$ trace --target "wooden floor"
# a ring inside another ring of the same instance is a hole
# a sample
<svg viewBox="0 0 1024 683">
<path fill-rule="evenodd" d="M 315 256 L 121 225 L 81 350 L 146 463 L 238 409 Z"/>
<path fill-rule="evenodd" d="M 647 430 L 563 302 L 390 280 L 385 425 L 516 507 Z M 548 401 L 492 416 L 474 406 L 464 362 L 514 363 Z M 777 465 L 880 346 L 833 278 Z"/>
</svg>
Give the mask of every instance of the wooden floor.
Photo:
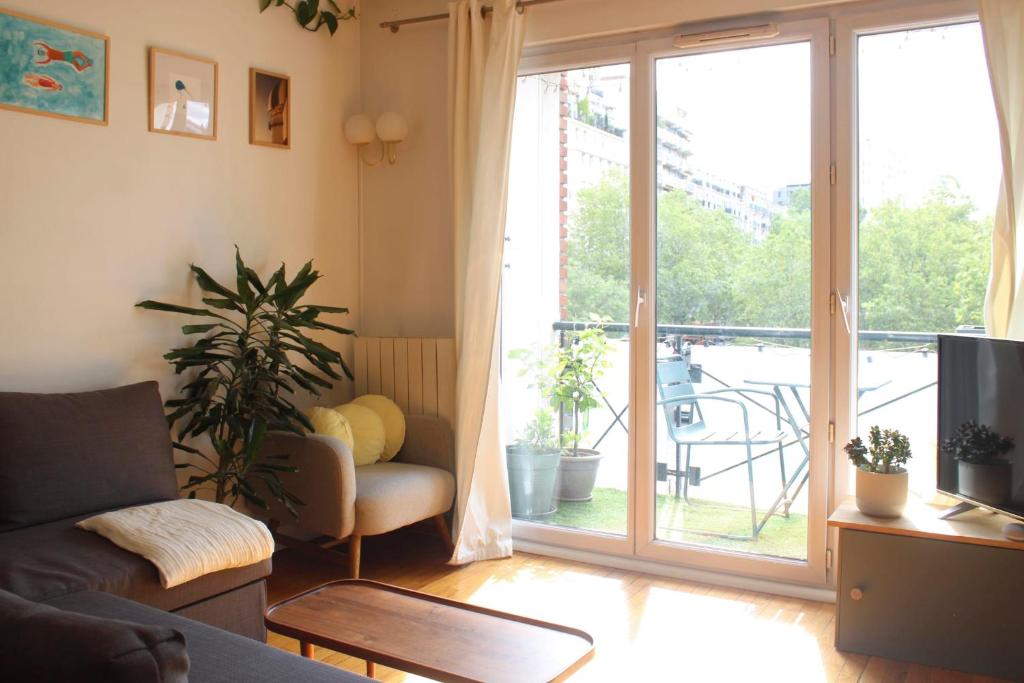
<svg viewBox="0 0 1024 683">
<path fill-rule="evenodd" d="M 362 577 L 584 629 L 596 638 L 596 656 L 570 679 L 573 683 L 588 681 L 676 681 L 697 682 L 784 681 L 788 683 L 813 683 L 821 681 L 864 682 L 996 683 L 996 679 L 901 662 L 841 653 L 833 648 L 834 610 L 832 605 L 646 575 L 518 553 L 511 559 L 476 563 L 461 568 L 448 567 L 436 536 L 415 530 L 364 540 Z M 268 598 L 271 604 L 322 583 L 348 576 L 343 554 L 338 553 L 338 562 L 292 550 L 276 553 Z M 317 659 L 363 674 L 364 661 L 317 648 Z M 385 681 L 418 681 L 422 678 L 379 666 L 375 677 Z M 271 633 L 270 644 L 298 653 L 298 642 Z"/>
</svg>

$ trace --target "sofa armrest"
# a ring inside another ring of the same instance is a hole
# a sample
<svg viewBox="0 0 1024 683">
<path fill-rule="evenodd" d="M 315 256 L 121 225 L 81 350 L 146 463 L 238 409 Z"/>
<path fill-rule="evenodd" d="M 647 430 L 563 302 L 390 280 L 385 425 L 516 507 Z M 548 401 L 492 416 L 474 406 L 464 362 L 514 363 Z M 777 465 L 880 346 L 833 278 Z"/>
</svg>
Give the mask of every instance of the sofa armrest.
<svg viewBox="0 0 1024 683">
<path fill-rule="evenodd" d="M 260 454 L 266 456 L 285 454 L 290 456 L 287 464 L 298 469 L 295 473 L 279 472 L 283 487 L 306 504 L 295 506 L 300 518 L 296 520 L 283 504 L 275 500 L 262 483 L 254 483 L 270 507 L 269 517 L 287 525 L 294 524 L 305 530 L 339 539 L 349 536 L 354 528 L 356 486 L 354 461 L 350 448 L 334 437 L 313 434 L 301 437 L 290 433 L 267 433 Z"/>
<path fill-rule="evenodd" d="M 454 436 L 446 420 L 435 416 L 421 415 L 407 415 L 406 420 L 406 434 L 404 444 L 393 461 L 436 467 L 455 474 L 454 447 Z"/>
</svg>

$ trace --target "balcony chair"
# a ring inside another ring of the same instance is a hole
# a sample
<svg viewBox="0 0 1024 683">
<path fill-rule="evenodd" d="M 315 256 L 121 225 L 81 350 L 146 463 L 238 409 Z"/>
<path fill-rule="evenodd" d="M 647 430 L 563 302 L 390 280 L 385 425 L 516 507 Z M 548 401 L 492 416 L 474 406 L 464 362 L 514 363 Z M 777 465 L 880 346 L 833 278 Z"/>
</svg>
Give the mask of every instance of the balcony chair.
<svg viewBox="0 0 1024 683">
<path fill-rule="evenodd" d="M 681 482 L 683 499 L 688 502 L 688 489 L 692 478 L 695 484 L 746 464 L 748 477 L 752 538 L 756 538 L 772 513 L 766 514 L 763 520 L 758 520 L 755 502 L 753 464 L 755 460 L 778 450 L 782 485 L 786 488 L 786 478 L 783 442 L 787 434 L 782 428 L 782 417 L 778 398 L 771 392 L 754 389 L 729 388 L 700 393 L 694 391 L 689 362 L 678 356 L 656 363 L 659 404 L 663 409 L 669 436 L 675 444 L 675 468 L 666 471 L 675 478 L 675 496 L 679 498 Z M 696 446 L 745 446 L 746 454 L 745 459 L 702 477 L 691 469 L 692 450 Z M 771 398 L 775 405 L 776 429 L 751 432 L 747 408 L 743 398 L 751 394 L 760 394 Z M 700 403 L 712 401 L 725 403 L 736 407 L 742 417 L 743 429 L 739 430 L 730 424 L 723 429 L 712 429 L 705 421 Z M 753 447 L 774 445 L 773 450 L 754 456 Z M 682 450 L 685 446 L 685 468 L 682 462 Z"/>
</svg>

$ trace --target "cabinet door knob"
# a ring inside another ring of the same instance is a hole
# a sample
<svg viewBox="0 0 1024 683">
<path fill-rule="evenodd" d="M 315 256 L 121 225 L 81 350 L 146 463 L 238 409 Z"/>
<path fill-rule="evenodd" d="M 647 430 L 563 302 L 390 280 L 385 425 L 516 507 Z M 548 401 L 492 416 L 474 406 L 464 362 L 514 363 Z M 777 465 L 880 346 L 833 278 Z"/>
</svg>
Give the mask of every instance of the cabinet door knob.
<svg viewBox="0 0 1024 683">
<path fill-rule="evenodd" d="M 863 597 L 863 590 L 858 587 L 854 587 L 850 592 L 850 598 L 855 601 L 860 601 Z"/>
</svg>

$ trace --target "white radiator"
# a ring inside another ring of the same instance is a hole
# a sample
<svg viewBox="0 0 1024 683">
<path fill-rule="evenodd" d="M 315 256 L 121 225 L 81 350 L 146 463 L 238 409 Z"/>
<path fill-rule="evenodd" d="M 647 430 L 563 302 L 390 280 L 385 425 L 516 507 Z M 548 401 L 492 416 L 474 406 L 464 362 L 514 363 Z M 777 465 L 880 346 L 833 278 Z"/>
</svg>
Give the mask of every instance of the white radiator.
<svg viewBox="0 0 1024 683">
<path fill-rule="evenodd" d="M 356 337 L 354 341 L 354 355 L 355 395 L 382 394 L 392 399 L 408 414 L 438 415 L 447 419 L 451 426 L 454 422 L 455 384 L 455 361 L 454 340 L 449 338 L 398 338 Z"/>
</svg>

